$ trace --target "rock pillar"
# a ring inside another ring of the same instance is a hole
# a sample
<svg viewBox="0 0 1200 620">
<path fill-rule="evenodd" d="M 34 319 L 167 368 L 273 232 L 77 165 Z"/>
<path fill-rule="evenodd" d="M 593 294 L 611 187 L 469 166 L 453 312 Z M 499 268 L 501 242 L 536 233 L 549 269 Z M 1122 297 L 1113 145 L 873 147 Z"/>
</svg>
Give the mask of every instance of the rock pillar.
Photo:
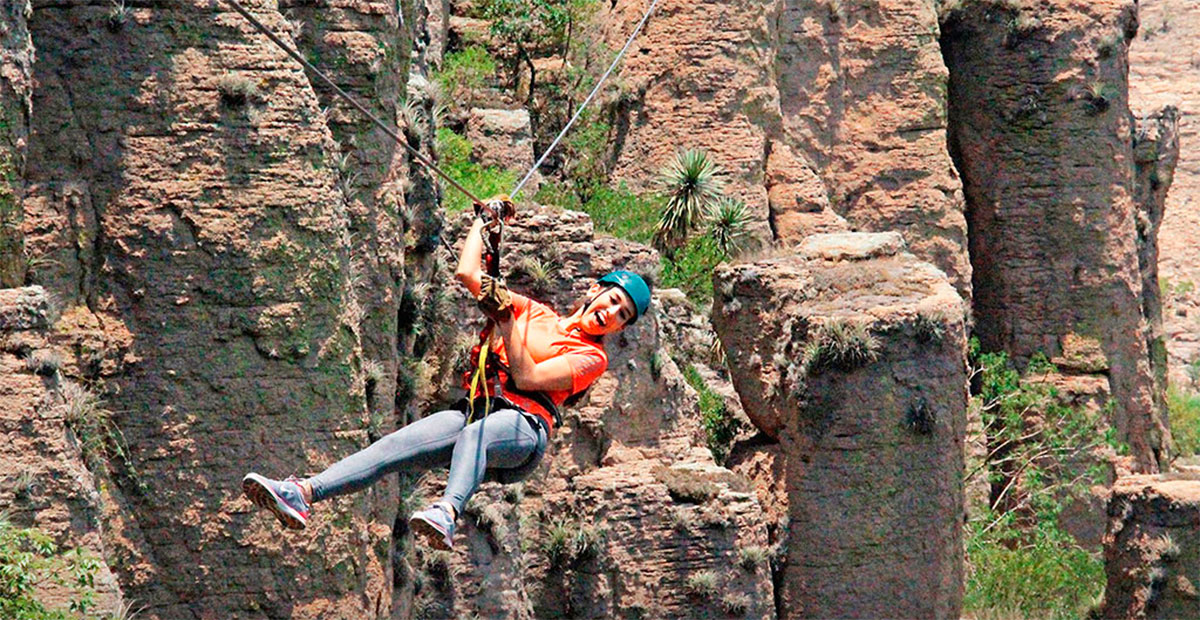
<svg viewBox="0 0 1200 620">
<path fill-rule="evenodd" d="M 775 468 L 782 476 L 790 525 L 779 592 L 781 618 L 959 617 L 962 593 L 963 448 L 967 394 L 963 301 L 943 272 L 906 252 L 899 233 L 813 235 L 798 246 L 799 255 L 723 267 L 717 271 L 713 321 L 728 354 L 732 377 L 748 416 L 763 432 L 779 441 Z"/>
<path fill-rule="evenodd" d="M 1142 311 L 1142 278 L 1139 272 L 1133 129 L 1127 94 L 1127 46 L 1137 27 L 1136 4 L 1128 0 L 1107 0 L 1084 3 L 1057 0 L 1013 9 L 1012 3 L 969 3 L 951 13 L 943 25 L 943 50 L 950 73 L 950 142 L 966 191 L 973 276 L 975 330 L 985 351 L 1004 350 L 1020 362 L 1039 352 L 1056 358 L 1069 338 L 1097 341 L 1107 359 L 1097 371 L 1109 375 L 1115 406 L 1112 421 L 1142 470 L 1155 471 L 1162 465 L 1168 432 L 1165 417 L 1156 406 Z"/>
<path fill-rule="evenodd" d="M 1097 617 L 1107 619 L 1158 619 L 1195 618 L 1200 608 L 1200 576 L 1195 568 L 1200 564 L 1200 474 L 1190 473 L 1155 476 L 1135 476 L 1119 479 L 1114 486 L 1108 509 L 1109 520 L 1105 543 L 1107 583 L 1104 603 Z"/>
</svg>

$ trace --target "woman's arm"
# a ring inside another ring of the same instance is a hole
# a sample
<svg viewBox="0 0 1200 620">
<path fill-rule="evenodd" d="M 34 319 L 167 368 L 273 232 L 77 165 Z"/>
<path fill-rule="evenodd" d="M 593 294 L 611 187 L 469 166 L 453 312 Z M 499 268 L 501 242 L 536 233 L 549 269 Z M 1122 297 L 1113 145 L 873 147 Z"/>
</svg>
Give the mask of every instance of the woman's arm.
<svg viewBox="0 0 1200 620">
<path fill-rule="evenodd" d="M 480 218 L 475 218 L 469 231 L 466 236 L 464 245 L 460 253 L 459 260 L 454 277 L 465 286 L 473 297 L 478 297 L 481 287 L 481 267 L 483 244 L 482 236 L 483 222 Z"/>
<path fill-rule="evenodd" d="M 534 361 L 524 342 L 524 335 L 514 328 L 516 321 L 509 319 L 497 324 L 497 329 L 505 344 L 511 377 L 518 389 L 529 391 L 565 391 L 573 389 L 573 370 L 569 361 L 561 356 L 544 360 L 539 363 Z"/>
</svg>

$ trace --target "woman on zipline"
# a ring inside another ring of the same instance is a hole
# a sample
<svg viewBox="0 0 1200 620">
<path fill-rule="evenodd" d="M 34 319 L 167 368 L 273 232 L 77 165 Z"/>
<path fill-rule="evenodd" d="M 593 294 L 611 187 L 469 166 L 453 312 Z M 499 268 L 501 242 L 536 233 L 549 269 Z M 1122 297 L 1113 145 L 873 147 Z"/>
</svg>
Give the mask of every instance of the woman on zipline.
<svg viewBox="0 0 1200 620">
<path fill-rule="evenodd" d="M 536 467 L 545 451 L 557 408 L 570 396 L 583 391 L 604 372 L 608 364 L 602 337 L 623 329 L 645 313 L 650 303 L 650 288 L 640 276 L 627 271 L 614 271 L 594 283 L 568 316 L 560 316 L 543 304 L 510 292 L 480 269 L 486 221 L 476 217 L 460 253 L 456 277 L 479 302 L 479 306 L 495 325 L 490 342 L 499 370 L 486 391 L 492 398 L 477 397 L 473 406 L 466 397 L 453 408 L 437 412 L 404 427 L 308 479 L 273 480 L 252 472 L 243 478 L 243 491 L 252 502 L 272 512 L 288 529 L 304 529 L 313 503 L 365 488 L 388 473 L 404 469 L 421 470 L 449 464 L 449 476 L 442 499 L 410 517 L 411 529 L 435 548 L 449 549 L 452 544 L 456 518 L 490 469 L 503 482 L 519 481 Z M 471 421 L 470 412 L 480 415 L 489 403 L 492 411 L 484 417 Z"/>
</svg>

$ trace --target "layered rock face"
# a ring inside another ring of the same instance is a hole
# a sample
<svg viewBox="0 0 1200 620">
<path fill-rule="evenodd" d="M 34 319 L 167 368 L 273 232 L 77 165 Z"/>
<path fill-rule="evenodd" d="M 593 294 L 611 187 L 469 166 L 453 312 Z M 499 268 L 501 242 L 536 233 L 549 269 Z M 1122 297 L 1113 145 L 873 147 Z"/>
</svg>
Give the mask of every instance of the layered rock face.
<svg viewBox="0 0 1200 620">
<path fill-rule="evenodd" d="M 1190 384 L 1185 366 L 1200 357 L 1200 287 L 1200 248 L 1195 241 L 1195 231 L 1200 229 L 1200 120 L 1200 52 L 1194 43 L 1200 35 L 1200 4 L 1170 0 L 1139 0 L 1138 7 L 1140 25 L 1139 36 L 1129 44 L 1129 75 L 1130 107 L 1139 118 L 1154 116 L 1164 106 L 1177 106 L 1180 114 L 1178 135 L 1180 155 L 1171 190 L 1165 201 L 1162 225 L 1158 233 L 1159 258 L 1164 296 L 1164 330 L 1173 383 Z"/>
<path fill-rule="evenodd" d="M 44 265 L 35 275 L 65 306 L 56 334 L 69 372 L 98 382 L 129 447 L 125 458 L 100 459 L 115 481 L 101 490 L 106 555 L 128 596 L 147 606 L 144 617 L 378 617 L 388 615 L 390 524 L 396 511 L 388 485 L 330 506 L 338 521 L 319 519 L 306 533 L 282 539 L 275 521 L 253 510 L 240 493 L 240 477 L 251 469 L 278 476 L 317 470 L 367 443 L 368 418 L 360 369 L 363 345 L 394 360 L 394 310 L 386 310 L 395 279 L 386 252 L 364 265 L 360 253 L 388 240 L 394 218 L 349 195 L 360 185 L 341 176 L 340 156 L 348 152 L 375 187 L 390 168 L 391 152 L 363 134 L 354 148 L 340 149 L 321 109 L 321 101 L 301 69 L 235 13 L 212 3 L 129 6 L 36 5 L 31 30 L 38 52 L 24 228 L 28 246 Z M 360 4 L 328 10 L 340 20 L 370 24 L 394 5 Z M 317 31 L 332 46 L 381 53 L 360 31 Z M 270 27 L 289 38 L 293 28 L 274 7 L 250 6 Z M 383 344 L 359 333 L 363 325 L 374 325 Z M 369 285 L 377 296 L 360 302 L 355 292 Z M 339 132 L 351 128 L 334 111 L 331 121 Z"/>
<path fill-rule="evenodd" d="M 1195 617 L 1200 605 L 1200 585 L 1195 568 L 1200 562 L 1200 536 L 1196 525 L 1200 522 L 1200 475 L 1191 473 L 1156 476 L 1132 476 L 1120 479 L 1115 483 L 1108 507 L 1109 522 L 1105 542 L 1107 583 L 1104 602 L 1097 615 L 1099 619 L 1167 619 Z"/>
<path fill-rule="evenodd" d="M 5 0 L 0 6 L 0 23 L 4 24 L 0 36 L 0 119 L 3 123 L 0 133 L 0 287 L 17 287 L 25 283 L 26 259 L 21 229 L 22 213 L 20 200 L 31 103 L 33 51 L 27 22 L 31 9 L 28 0 Z"/>
<path fill-rule="evenodd" d="M 778 1 L 767 4 L 663 1 L 639 41 L 640 51 L 626 59 L 621 76 L 634 99 L 620 128 L 615 176 L 641 188 L 649 184 L 678 148 L 705 148 L 724 169 L 730 193 L 746 201 L 755 217 L 771 226 L 762 239 L 794 243 L 810 233 L 844 230 L 902 231 L 916 254 L 946 271 L 964 297 L 971 293 L 961 186 L 946 149 L 946 70 L 938 43 L 938 22 L 933 3 L 915 0 L 864 3 Z M 617 2 L 610 22 L 622 26 L 610 35 L 610 45 L 624 38 L 644 10 L 640 2 Z"/>
<path fill-rule="evenodd" d="M 1155 472 L 1163 463 L 1169 434 L 1163 409 L 1156 405 L 1142 305 L 1142 282 L 1138 261 L 1132 122 L 1126 96 L 1126 46 L 1137 28 L 1136 5 L 1125 0 L 1086 3 L 1056 2 L 1034 6 L 970 3 L 952 13 L 944 24 L 943 45 L 950 70 L 951 146 L 963 177 L 968 206 L 977 334 L 985 350 L 1004 350 L 1020 361 L 1038 352 L 1057 357 L 1067 336 L 1098 341 L 1107 360 L 1094 371 L 1108 374 L 1116 407 L 1112 420 L 1142 469 Z"/>
<path fill-rule="evenodd" d="M 792 618 L 856 617 L 958 618 L 962 594 L 963 449 L 967 395 L 963 302 L 942 272 L 905 251 L 899 234 L 849 234 L 809 236 L 797 249 L 797 255 L 719 268 L 712 320 L 728 352 L 733 379 L 749 418 L 780 445 L 738 455 L 746 470 L 759 473 L 759 488 L 784 495 L 768 500 L 774 511 L 787 511 L 786 559 L 779 582 L 780 613 Z"/>
<path fill-rule="evenodd" d="M 121 591 L 105 557 L 102 517 L 106 509 L 97 490 L 97 480 L 85 463 L 95 457 L 106 440 L 104 427 L 95 423 L 104 413 L 89 391 L 77 384 L 64 382 L 58 368 L 62 358 L 52 349 L 48 337 L 51 307 L 44 289 L 35 286 L 17 289 L 0 289 L 0 506 L 4 506 L 5 518 L 22 527 L 35 527 L 52 536 L 59 548 L 78 548 L 99 562 L 95 576 L 96 608 L 105 612 L 116 608 L 121 599 Z M 52 608 L 65 608 L 72 597 L 70 590 L 53 583 L 37 583 L 38 598 Z"/>
</svg>

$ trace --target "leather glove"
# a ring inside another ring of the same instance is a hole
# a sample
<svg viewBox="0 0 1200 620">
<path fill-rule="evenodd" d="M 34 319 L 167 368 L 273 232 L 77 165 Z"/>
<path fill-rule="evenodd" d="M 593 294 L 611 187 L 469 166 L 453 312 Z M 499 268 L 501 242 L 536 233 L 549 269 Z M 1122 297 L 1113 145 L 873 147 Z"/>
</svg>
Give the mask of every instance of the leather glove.
<svg viewBox="0 0 1200 620">
<path fill-rule="evenodd" d="M 489 228 L 497 221 L 507 224 L 515 217 L 515 204 L 509 196 L 501 194 L 488 199 L 485 203 L 475 203 L 474 206 L 476 216 L 482 218 Z"/>
<path fill-rule="evenodd" d="M 498 323 L 506 321 L 512 316 L 512 304 L 510 292 L 501 280 L 491 277 L 484 272 L 481 276 L 481 287 L 480 292 L 476 299 L 478 307 L 487 316 Z"/>
</svg>

